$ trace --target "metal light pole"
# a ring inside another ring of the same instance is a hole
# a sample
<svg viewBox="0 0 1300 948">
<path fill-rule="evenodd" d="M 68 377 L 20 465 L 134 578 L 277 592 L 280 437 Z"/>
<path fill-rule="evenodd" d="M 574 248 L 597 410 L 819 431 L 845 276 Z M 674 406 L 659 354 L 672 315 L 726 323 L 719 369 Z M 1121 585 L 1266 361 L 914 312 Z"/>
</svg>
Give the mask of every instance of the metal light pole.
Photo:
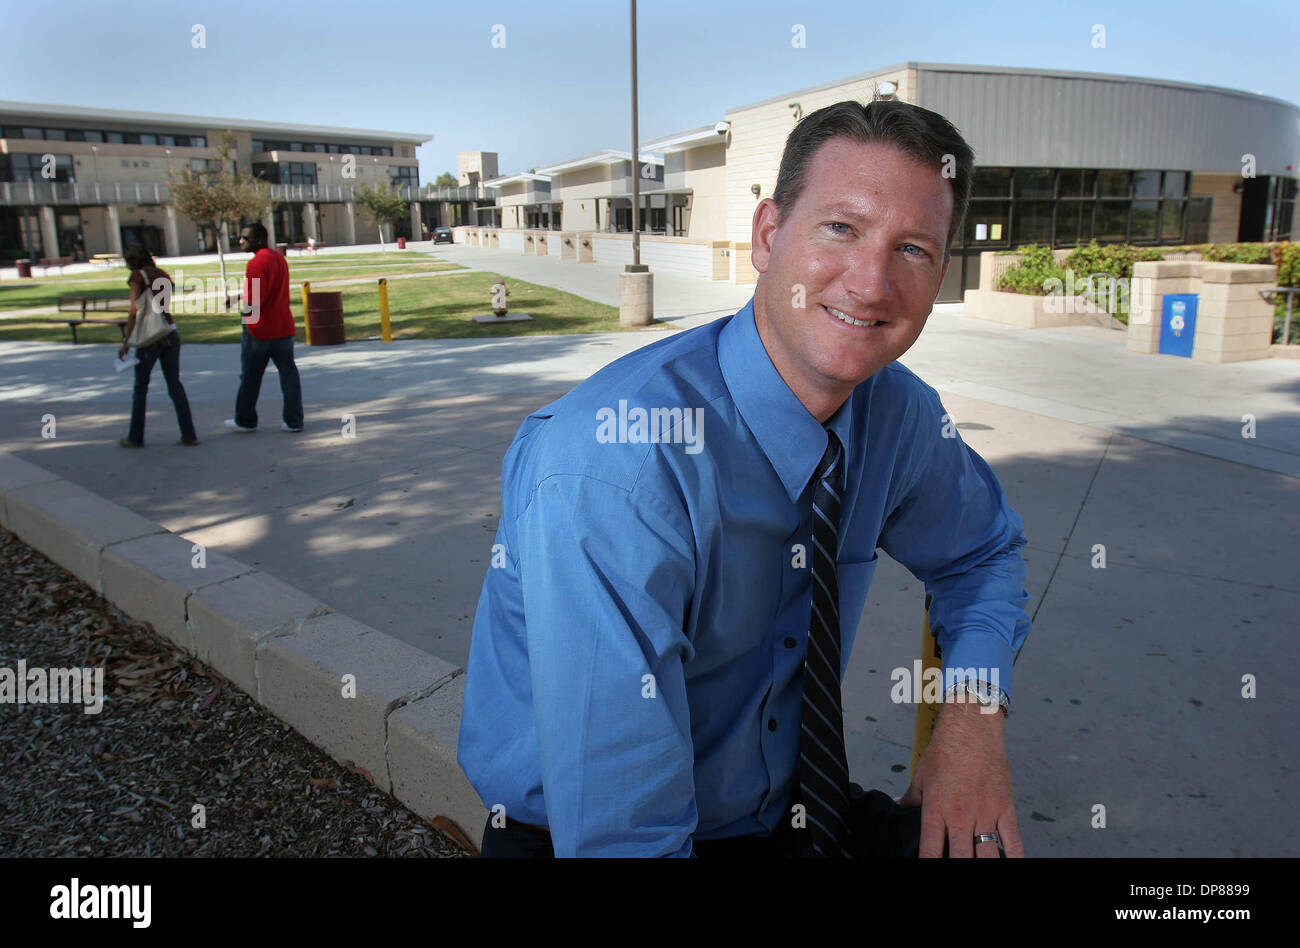
<svg viewBox="0 0 1300 948">
<path fill-rule="evenodd" d="M 632 145 L 631 149 L 632 189 L 632 231 L 633 265 L 640 266 L 639 213 L 639 182 L 640 174 L 638 120 L 637 43 L 636 0 L 630 0 L 630 36 Z"/>
<path fill-rule="evenodd" d="M 630 0 L 630 32 L 632 144 L 631 154 L 632 196 L 632 240 L 633 260 L 620 275 L 620 324 L 627 326 L 643 326 L 653 322 L 653 276 L 640 260 L 640 174 L 638 113 L 636 0 Z"/>
</svg>

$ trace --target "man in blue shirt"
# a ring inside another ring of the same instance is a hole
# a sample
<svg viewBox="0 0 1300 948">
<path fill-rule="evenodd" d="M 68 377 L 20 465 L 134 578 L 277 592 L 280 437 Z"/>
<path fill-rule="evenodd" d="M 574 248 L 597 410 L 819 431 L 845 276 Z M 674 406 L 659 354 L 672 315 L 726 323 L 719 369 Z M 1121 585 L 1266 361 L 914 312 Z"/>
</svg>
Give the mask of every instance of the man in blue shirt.
<svg viewBox="0 0 1300 948">
<path fill-rule="evenodd" d="M 656 343 L 618 360 L 524 422 L 503 462 L 501 520 L 473 631 L 457 759 L 490 811 L 483 855 L 523 850 L 557 856 L 692 856 L 720 840 L 784 841 L 765 852 L 849 855 L 865 851 L 849 810 L 839 688 L 880 548 L 908 568 L 932 595 L 931 621 L 951 683 L 932 740 L 901 803 L 920 807 L 920 856 L 1022 855 L 1003 736 L 1013 660 L 1027 633 L 1023 525 L 985 462 L 962 442 L 935 391 L 896 361 L 919 337 L 949 263 L 948 249 L 969 198 L 973 153 L 954 128 L 934 112 L 900 102 L 839 103 L 805 116 L 787 140 L 774 196 L 759 203 L 753 219 L 753 264 L 760 275 L 752 301 L 734 315 Z"/>
</svg>

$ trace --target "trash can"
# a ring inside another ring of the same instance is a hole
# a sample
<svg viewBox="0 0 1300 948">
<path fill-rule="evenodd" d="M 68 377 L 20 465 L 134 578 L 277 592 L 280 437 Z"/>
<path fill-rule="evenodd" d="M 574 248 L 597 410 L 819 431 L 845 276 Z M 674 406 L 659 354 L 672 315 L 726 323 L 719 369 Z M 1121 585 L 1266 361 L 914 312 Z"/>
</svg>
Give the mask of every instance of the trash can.
<svg viewBox="0 0 1300 948">
<path fill-rule="evenodd" d="M 345 343 L 345 335 L 341 292 L 314 291 L 310 292 L 307 315 L 310 333 L 310 344 L 314 346 L 322 345 L 340 345 Z"/>
<path fill-rule="evenodd" d="M 276 242 L 276 249 L 281 255 L 287 259 L 287 251 L 289 248 L 289 244 L 284 242 Z"/>
<path fill-rule="evenodd" d="M 1199 294 L 1168 294 L 1163 297 L 1160 339 L 1158 353 L 1191 358 L 1193 353 L 1195 331 Z"/>
<path fill-rule="evenodd" d="M 17 276 L 20 278 L 32 278 L 32 266 L 30 260 L 15 260 L 15 265 L 17 269 Z"/>
<path fill-rule="evenodd" d="M 399 250 L 404 250 L 406 247 L 406 238 L 402 237 L 397 237 L 397 246 Z"/>
</svg>

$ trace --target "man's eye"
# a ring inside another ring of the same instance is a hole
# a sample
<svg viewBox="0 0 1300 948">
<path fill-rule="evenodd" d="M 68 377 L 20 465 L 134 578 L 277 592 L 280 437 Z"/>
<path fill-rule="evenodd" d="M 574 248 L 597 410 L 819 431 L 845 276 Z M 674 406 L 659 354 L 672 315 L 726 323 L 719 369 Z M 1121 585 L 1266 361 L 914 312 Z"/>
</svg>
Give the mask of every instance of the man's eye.
<svg viewBox="0 0 1300 948">
<path fill-rule="evenodd" d="M 840 234 L 848 233 L 851 229 L 849 225 L 839 222 L 832 222 L 825 226 L 827 226 L 832 229 L 835 233 Z"/>
<path fill-rule="evenodd" d="M 918 252 L 919 255 L 928 256 L 928 252 L 922 248 L 914 244 L 908 244 L 904 247 Z"/>
</svg>

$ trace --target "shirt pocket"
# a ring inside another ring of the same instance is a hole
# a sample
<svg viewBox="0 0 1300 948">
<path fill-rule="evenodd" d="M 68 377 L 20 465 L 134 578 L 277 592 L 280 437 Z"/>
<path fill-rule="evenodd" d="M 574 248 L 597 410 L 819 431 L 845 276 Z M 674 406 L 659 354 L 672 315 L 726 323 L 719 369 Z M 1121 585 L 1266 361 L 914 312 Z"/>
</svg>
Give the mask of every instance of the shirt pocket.
<svg viewBox="0 0 1300 948">
<path fill-rule="evenodd" d="M 836 577 L 838 586 L 841 627 L 857 627 L 878 561 L 878 551 L 869 560 L 858 562 L 837 562 Z"/>
</svg>

